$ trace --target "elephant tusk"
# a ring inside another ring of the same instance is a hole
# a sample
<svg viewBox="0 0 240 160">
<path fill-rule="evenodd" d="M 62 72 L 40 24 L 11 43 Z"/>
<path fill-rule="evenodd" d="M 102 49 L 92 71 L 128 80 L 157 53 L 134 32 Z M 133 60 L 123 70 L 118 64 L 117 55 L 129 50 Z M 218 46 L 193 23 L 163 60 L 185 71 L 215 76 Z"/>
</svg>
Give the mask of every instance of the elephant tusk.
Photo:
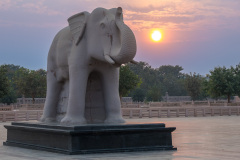
<svg viewBox="0 0 240 160">
<path fill-rule="evenodd" d="M 138 64 L 140 62 L 134 61 L 136 60 L 131 60 L 130 63 L 134 64 Z"/>
<path fill-rule="evenodd" d="M 108 55 L 106 55 L 108 54 L 104 55 L 106 61 L 111 64 L 115 64 L 114 60 Z"/>
</svg>

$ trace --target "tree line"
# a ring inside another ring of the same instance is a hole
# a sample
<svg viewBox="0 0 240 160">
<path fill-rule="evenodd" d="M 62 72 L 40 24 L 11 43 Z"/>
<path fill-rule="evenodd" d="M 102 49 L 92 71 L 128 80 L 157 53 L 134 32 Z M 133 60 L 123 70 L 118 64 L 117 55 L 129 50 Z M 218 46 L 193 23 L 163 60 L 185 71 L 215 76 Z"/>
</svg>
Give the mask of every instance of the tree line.
<svg viewBox="0 0 240 160">
<path fill-rule="evenodd" d="M 215 67 L 206 77 L 196 73 L 182 73 L 183 69 L 181 66 L 164 65 L 157 68 L 152 68 L 147 62 L 139 62 L 137 65 L 129 63 L 121 66 L 120 69 L 119 92 L 121 97 L 128 96 L 132 97 L 134 101 L 161 101 L 166 92 L 171 96 L 191 96 L 192 100 L 203 100 L 209 98 L 226 98 L 230 102 L 231 97 L 235 95 L 240 95 L 240 64 L 235 67 L 226 68 L 225 66 L 221 67 Z M 15 103 L 17 98 L 23 97 L 30 97 L 33 99 L 46 97 L 46 76 L 47 72 L 43 69 L 35 70 L 29 70 L 29 69 L 11 64 L 0 65 L 0 103 Z"/>
<path fill-rule="evenodd" d="M 8 103 L 6 104 L 15 103 L 18 97 L 19 98 L 24 96 L 25 97 L 30 97 L 33 99 L 33 103 L 35 102 L 35 98 L 39 98 L 46 97 L 46 71 L 42 69 L 36 70 L 30 70 L 26 68 L 11 64 L 7 64 L 9 65 L 1 65 L 0 68 L 1 73 L 0 74 L 0 103 Z"/>
<path fill-rule="evenodd" d="M 161 101 L 166 92 L 167 92 L 169 96 L 191 96 L 191 100 L 205 100 L 209 98 L 218 99 L 227 99 L 229 104 L 232 97 L 236 95 L 240 97 L 240 64 L 234 67 L 226 68 L 225 66 L 221 67 L 216 67 L 212 70 L 208 71 L 211 72 L 205 76 L 195 73 L 191 73 L 187 74 L 182 72 L 183 68 L 178 65 L 173 66 L 171 65 L 164 65 L 157 68 L 152 68 L 148 63 L 144 62 L 139 62 L 137 65 L 129 63 L 122 67 L 130 68 L 128 69 L 136 76 L 131 78 L 134 79 L 138 78 L 139 82 L 136 86 L 129 89 L 127 93 L 123 93 L 122 96 L 131 96 L 134 101 Z M 125 73 L 120 73 L 120 83 L 121 81 L 121 76 Z M 132 81 L 130 77 L 128 81 Z"/>
</svg>

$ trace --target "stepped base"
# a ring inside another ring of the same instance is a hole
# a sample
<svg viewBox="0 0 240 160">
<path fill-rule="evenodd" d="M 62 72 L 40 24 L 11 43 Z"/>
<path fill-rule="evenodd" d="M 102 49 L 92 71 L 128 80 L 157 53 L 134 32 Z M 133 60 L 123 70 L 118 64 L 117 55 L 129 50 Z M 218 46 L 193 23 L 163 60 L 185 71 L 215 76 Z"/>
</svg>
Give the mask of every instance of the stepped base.
<svg viewBox="0 0 240 160">
<path fill-rule="evenodd" d="M 140 151 L 153 150 L 177 150 L 172 145 L 172 137 L 171 133 L 177 128 L 174 127 L 166 128 L 164 123 L 138 123 L 112 124 L 93 124 L 70 126 L 65 126 L 57 124 L 46 124 L 38 122 L 34 123 L 27 123 L 13 122 L 12 125 L 4 125 L 7 130 L 7 141 L 2 144 L 9 146 L 14 146 L 32 149 L 42 150 L 61 153 L 66 154 L 78 154 L 95 153 L 118 152 Z"/>
</svg>

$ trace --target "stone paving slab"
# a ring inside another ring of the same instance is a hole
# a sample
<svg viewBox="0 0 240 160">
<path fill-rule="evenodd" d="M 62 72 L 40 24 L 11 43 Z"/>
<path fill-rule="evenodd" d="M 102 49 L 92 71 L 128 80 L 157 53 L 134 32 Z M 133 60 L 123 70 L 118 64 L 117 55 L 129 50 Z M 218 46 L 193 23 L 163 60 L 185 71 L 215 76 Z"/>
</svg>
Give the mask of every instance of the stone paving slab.
<svg viewBox="0 0 240 160">
<path fill-rule="evenodd" d="M 136 152 L 116 153 L 98 154 L 76 155 L 66 155 L 42 151 L 32 150 L 14 147 L 3 146 L 2 144 L 6 139 L 6 129 L 2 126 L 9 123 L 0 123 L 0 160 L 43 160 L 47 159 L 56 160 L 121 160 L 125 159 L 132 160 L 172 160 L 189 160 L 193 159 L 212 160 L 226 159 L 231 160 L 240 160 L 240 116 L 217 116 L 215 117 L 202 117 L 180 118 L 161 118 L 139 119 L 129 119 L 126 121 L 135 122 L 162 122 L 166 124 L 166 127 L 177 127 L 176 131 L 173 132 L 173 145 L 179 149 L 176 151 L 158 151 Z"/>
</svg>

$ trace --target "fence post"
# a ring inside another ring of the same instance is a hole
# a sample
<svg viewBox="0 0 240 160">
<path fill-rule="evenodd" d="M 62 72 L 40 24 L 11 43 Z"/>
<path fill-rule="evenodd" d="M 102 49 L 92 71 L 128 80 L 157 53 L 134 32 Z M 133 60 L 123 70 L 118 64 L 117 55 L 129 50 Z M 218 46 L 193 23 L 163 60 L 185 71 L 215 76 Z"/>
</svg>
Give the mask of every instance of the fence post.
<svg viewBox="0 0 240 160">
<path fill-rule="evenodd" d="M 197 117 L 197 110 L 198 109 L 194 108 L 194 117 Z"/>
<path fill-rule="evenodd" d="M 185 112 L 185 117 L 188 117 L 188 109 L 186 107 Z"/>
<path fill-rule="evenodd" d="M 139 116 L 139 118 L 142 118 L 142 109 L 140 109 Z"/>
<path fill-rule="evenodd" d="M 228 111 L 229 111 L 228 115 L 231 116 L 231 108 L 229 108 Z"/>
<path fill-rule="evenodd" d="M 17 112 L 15 112 L 14 115 L 14 121 L 17 121 Z"/>
<path fill-rule="evenodd" d="M 130 109 L 130 118 L 134 117 L 133 116 L 133 112 L 131 111 L 134 111 Z"/>
<path fill-rule="evenodd" d="M 37 120 L 40 120 L 40 111 L 37 111 Z"/>
<path fill-rule="evenodd" d="M 3 113 L 3 122 L 6 122 L 6 115 L 7 114 Z"/>
<path fill-rule="evenodd" d="M 27 110 L 26 115 L 26 121 L 29 121 L 29 112 Z"/>
<path fill-rule="evenodd" d="M 167 112 L 167 117 L 170 117 L 170 109 L 168 109 Z"/>
<path fill-rule="evenodd" d="M 158 118 L 162 117 L 161 116 L 161 109 L 159 109 L 158 112 Z"/>
<path fill-rule="evenodd" d="M 214 108 L 211 108 L 211 116 L 214 116 Z"/>
<path fill-rule="evenodd" d="M 149 118 L 152 118 L 152 111 L 153 110 L 149 109 Z"/>
<path fill-rule="evenodd" d="M 179 109 L 177 109 L 176 114 L 177 117 L 179 117 Z"/>
</svg>

